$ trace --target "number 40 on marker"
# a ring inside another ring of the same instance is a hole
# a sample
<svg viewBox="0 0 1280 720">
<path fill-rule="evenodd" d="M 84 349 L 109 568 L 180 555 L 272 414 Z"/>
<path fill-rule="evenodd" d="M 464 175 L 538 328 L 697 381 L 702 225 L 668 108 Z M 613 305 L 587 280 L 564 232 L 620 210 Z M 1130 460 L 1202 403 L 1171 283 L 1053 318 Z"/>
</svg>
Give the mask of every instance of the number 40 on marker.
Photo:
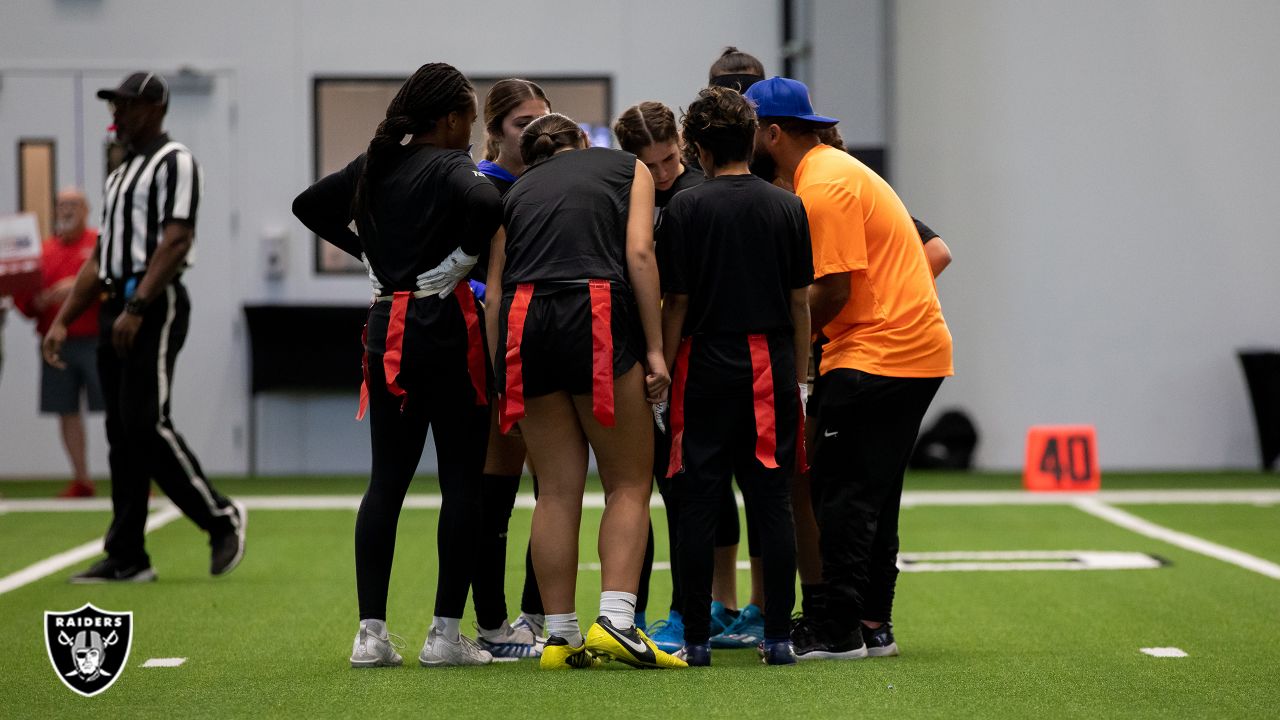
<svg viewBox="0 0 1280 720">
<path fill-rule="evenodd" d="M 1027 451 L 1023 477 L 1025 489 L 1035 491 L 1095 491 L 1099 489 L 1101 481 L 1096 446 L 1096 432 L 1094 427 L 1089 425 L 1068 426 L 1033 426 L 1029 428 L 1027 440 Z"/>
</svg>

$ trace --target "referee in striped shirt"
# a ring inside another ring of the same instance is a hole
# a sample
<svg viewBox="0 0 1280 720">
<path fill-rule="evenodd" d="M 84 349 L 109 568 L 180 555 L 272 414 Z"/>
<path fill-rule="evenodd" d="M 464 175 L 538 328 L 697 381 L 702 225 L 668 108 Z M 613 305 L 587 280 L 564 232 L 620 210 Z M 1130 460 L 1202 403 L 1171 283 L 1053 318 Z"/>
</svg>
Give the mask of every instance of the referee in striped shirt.
<svg viewBox="0 0 1280 720">
<path fill-rule="evenodd" d="M 180 276 L 188 266 L 202 186 L 201 171 L 187 148 L 171 140 L 162 128 L 169 97 L 167 85 L 159 74 L 140 72 L 128 76 L 117 88 L 100 90 L 97 95 L 108 102 L 118 138 L 128 146 L 128 156 L 106 179 L 100 237 L 96 253 L 80 268 L 72 293 L 44 338 L 43 351 L 46 361 L 58 367 L 67 326 L 101 294 L 107 296 L 101 308 L 98 365 L 105 398 L 113 515 L 105 540 L 106 557 L 70 579 L 74 582 L 144 582 L 156 577 L 143 544 L 151 478 L 190 519 L 210 535 L 212 575 L 222 575 L 233 569 L 243 557 L 246 516 L 243 505 L 221 495 L 209 484 L 198 462 L 170 420 L 170 399 L 175 361 L 189 330 L 190 301 Z"/>
</svg>

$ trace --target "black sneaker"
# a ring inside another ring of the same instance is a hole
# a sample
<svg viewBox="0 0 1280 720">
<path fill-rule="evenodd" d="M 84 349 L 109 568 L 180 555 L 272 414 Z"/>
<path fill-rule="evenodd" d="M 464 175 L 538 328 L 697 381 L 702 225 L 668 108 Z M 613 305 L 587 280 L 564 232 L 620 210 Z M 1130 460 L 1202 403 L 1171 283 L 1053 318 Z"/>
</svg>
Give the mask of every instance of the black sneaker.
<svg viewBox="0 0 1280 720">
<path fill-rule="evenodd" d="M 793 629 L 793 645 L 798 660 L 831 659 L 855 659 L 867 657 L 868 652 L 860 631 L 855 629 L 837 634 L 815 622 L 802 628 L 805 634 L 801 639 L 806 643 L 802 645 L 796 641 L 797 633 Z"/>
<path fill-rule="evenodd" d="M 214 576 L 225 575 L 238 566 L 244 554 L 245 536 L 247 524 L 247 511 L 242 502 L 231 501 L 230 528 L 219 532 L 211 533 L 210 539 L 211 553 L 210 573 Z"/>
<path fill-rule="evenodd" d="M 860 624 L 862 637 L 867 649 L 867 653 L 869 657 L 899 656 L 899 650 L 892 631 L 892 623 L 887 622 L 874 629 Z"/>
<path fill-rule="evenodd" d="M 821 644 L 816 621 L 811 617 L 803 615 L 798 615 L 793 618 L 791 637 L 794 650 L 797 654 L 802 654 L 816 648 Z"/>
<path fill-rule="evenodd" d="M 86 570 L 71 577 L 68 582 L 75 584 L 88 584 L 122 582 L 133 582 L 138 583 L 155 581 L 157 577 L 149 562 L 145 560 L 132 563 L 123 563 L 111 557 L 107 557 L 99 561 Z"/>
</svg>

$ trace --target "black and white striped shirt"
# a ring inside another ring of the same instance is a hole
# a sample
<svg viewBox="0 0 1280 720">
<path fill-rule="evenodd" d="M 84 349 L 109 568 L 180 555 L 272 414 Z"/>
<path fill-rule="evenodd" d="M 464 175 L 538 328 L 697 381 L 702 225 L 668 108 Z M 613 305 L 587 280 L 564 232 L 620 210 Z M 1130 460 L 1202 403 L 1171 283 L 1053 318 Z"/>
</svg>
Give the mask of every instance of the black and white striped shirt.
<svg viewBox="0 0 1280 720">
<path fill-rule="evenodd" d="M 100 236 L 99 259 L 99 278 L 106 280 L 121 281 L 145 271 L 163 235 L 163 227 L 170 222 L 182 222 L 194 227 L 203 184 L 202 172 L 189 150 L 162 134 L 147 148 L 130 156 L 106 178 Z M 190 267 L 193 255 L 189 253 L 184 267 Z"/>
</svg>

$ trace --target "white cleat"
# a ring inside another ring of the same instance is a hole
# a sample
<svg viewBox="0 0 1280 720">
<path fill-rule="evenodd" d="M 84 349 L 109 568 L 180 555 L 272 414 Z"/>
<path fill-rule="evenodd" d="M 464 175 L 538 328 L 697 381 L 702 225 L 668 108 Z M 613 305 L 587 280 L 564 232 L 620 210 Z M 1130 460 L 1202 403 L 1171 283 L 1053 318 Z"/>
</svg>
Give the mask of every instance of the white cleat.
<svg viewBox="0 0 1280 720">
<path fill-rule="evenodd" d="M 536 637 L 531 626 L 521 618 L 513 625 L 504 622 L 498 630 L 487 633 L 481 631 L 477 639 L 479 647 L 490 653 L 496 662 L 513 661 L 529 658 L 537 658 L 541 655 L 544 641 Z"/>
<path fill-rule="evenodd" d="M 420 664 L 425 667 L 462 666 L 485 665 L 493 662 L 493 656 L 470 638 L 461 634 L 458 641 L 451 642 L 433 627 L 429 632 L 419 657 Z"/>
<path fill-rule="evenodd" d="M 362 621 L 354 642 L 350 661 L 353 668 L 387 667 L 400 666 L 404 660 L 395 650 L 405 647 L 405 642 L 398 636 L 387 632 L 385 624 L 376 622 Z"/>
</svg>

